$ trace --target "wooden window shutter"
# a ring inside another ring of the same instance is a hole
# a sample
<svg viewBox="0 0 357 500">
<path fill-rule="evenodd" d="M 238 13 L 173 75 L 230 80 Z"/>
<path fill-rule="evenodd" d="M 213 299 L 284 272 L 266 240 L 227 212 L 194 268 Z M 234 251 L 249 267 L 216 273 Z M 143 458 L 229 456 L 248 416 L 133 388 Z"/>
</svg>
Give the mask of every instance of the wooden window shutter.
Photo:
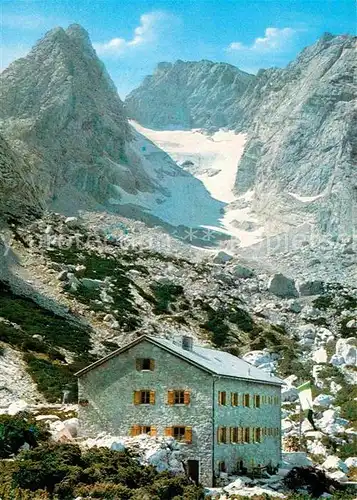
<svg viewBox="0 0 357 500">
<path fill-rule="evenodd" d="M 141 429 L 139 425 L 132 425 L 131 430 L 131 436 L 136 436 L 140 435 L 141 431 Z"/>
<path fill-rule="evenodd" d="M 227 427 L 225 429 L 225 437 L 226 443 L 230 443 L 230 429 L 231 428 Z"/>
<path fill-rule="evenodd" d="M 155 403 L 155 391 L 151 390 L 153 391 L 150 391 L 150 404 L 154 405 Z"/>
<path fill-rule="evenodd" d="M 155 370 L 155 361 L 154 359 L 150 359 L 150 370 L 153 371 Z"/>
<path fill-rule="evenodd" d="M 168 393 L 168 404 L 170 405 L 174 405 L 175 398 L 175 394 L 173 390 L 169 390 Z"/>
<path fill-rule="evenodd" d="M 141 371 L 142 367 L 142 362 L 140 358 L 137 358 L 136 361 L 136 369 L 137 371 Z"/>
<path fill-rule="evenodd" d="M 186 390 L 185 392 L 184 390 L 184 404 L 188 405 L 189 403 L 190 405 L 190 391 Z"/>
<path fill-rule="evenodd" d="M 165 436 L 167 436 L 172 437 L 173 435 L 173 427 L 166 427 L 165 430 Z"/>
<path fill-rule="evenodd" d="M 217 430 L 217 443 L 221 444 L 219 443 L 223 442 L 221 440 L 222 435 L 221 431 L 221 427 L 218 427 Z"/>
<path fill-rule="evenodd" d="M 133 396 L 134 403 L 135 405 L 139 405 L 141 401 L 141 392 L 139 391 L 134 391 Z"/>
<path fill-rule="evenodd" d="M 150 435 L 150 436 L 155 437 L 153 436 L 157 436 L 157 427 L 155 426 L 151 426 Z"/>
<path fill-rule="evenodd" d="M 192 427 L 185 427 L 185 439 L 186 443 L 192 443 Z"/>
</svg>

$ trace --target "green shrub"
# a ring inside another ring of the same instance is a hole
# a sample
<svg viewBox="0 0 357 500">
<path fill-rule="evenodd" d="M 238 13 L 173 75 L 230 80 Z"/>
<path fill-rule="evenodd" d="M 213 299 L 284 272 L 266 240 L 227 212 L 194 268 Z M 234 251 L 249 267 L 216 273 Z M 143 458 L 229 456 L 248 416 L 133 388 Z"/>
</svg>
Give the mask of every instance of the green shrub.
<svg viewBox="0 0 357 500">
<path fill-rule="evenodd" d="M 128 500 L 132 498 L 132 490 L 129 488 L 120 484 L 106 483 L 97 483 L 93 485 L 82 485 L 75 489 L 75 496 L 79 496 L 86 499 L 93 498 L 97 499 L 114 500 Z"/>
<path fill-rule="evenodd" d="M 3 322 L 0 322 L 0 340 L 15 346 L 20 347 L 25 344 L 23 350 L 30 350 L 47 354 L 48 346 L 65 348 L 72 352 L 79 353 L 86 352 L 91 349 L 91 345 L 88 327 L 83 327 L 74 322 L 60 316 L 48 310 L 43 308 L 30 299 L 14 294 L 6 284 L 0 282 L 0 309 L 2 317 L 21 327 L 21 330 L 14 327 Z M 44 337 L 44 343 L 32 338 L 34 334 L 39 334 Z"/>
<path fill-rule="evenodd" d="M 114 286 L 111 291 L 110 294 L 114 301 L 110 306 L 111 312 L 119 323 L 123 330 L 130 331 L 140 326 L 141 320 L 137 309 L 135 305 L 135 300 L 131 289 L 132 283 L 131 279 L 127 277 L 126 272 L 134 266 L 124 264 L 124 253 L 121 260 L 110 255 L 99 255 L 94 252 L 83 250 L 79 252 L 75 243 L 73 246 L 66 249 L 58 249 L 48 252 L 48 256 L 52 261 L 74 265 L 81 264 L 85 266 L 83 277 L 93 279 L 105 280 L 108 277 Z M 94 309 L 102 311 L 104 307 L 94 303 L 93 301 L 99 298 L 99 290 L 90 290 L 80 285 L 76 291 L 67 291 L 76 298 L 84 304 L 88 304 Z M 135 259 L 135 256 L 128 256 L 128 259 Z"/>
<path fill-rule="evenodd" d="M 49 402 L 56 402 L 62 400 L 63 390 L 66 389 L 70 390 L 70 397 L 73 402 L 77 399 L 77 381 L 74 375 L 75 371 L 75 367 L 62 364 L 39 357 L 29 353 L 24 355 L 24 359 L 27 364 L 27 370 L 33 379 L 37 386 L 39 391 L 43 394 Z"/>
<path fill-rule="evenodd" d="M 49 434 L 43 424 L 38 423 L 30 414 L 22 412 L 14 416 L 8 415 L 0 415 L 0 458 L 7 458 L 18 453 L 19 449 L 26 443 L 32 447 L 36 447 L 39 442 L 46 440 L 49 436 Z"/>
<path fill-rule="evenodd" d="M 125 500 L 133 498 L 140 499 L 144 498 L 169 500 L 174 499 L 200 500 L 204 497 L 202 488 L 194 486 L 185 476 L 173 476 L 167 472 L 159 473 L 151 466 L 142 466 L 127 451 L 121 452 L 114 451 L 104 448 L 94 448 L 82 453 L 78 445 L 51 443 L 42 445 L 32 450 L 22 452 L 16 462 L 12 464 L 11 472 L 7 479 L 7 484 L 11 484 L 20 491 L 32 490 L 30 491 L 45 490 L 56 498 L 63 500 L 72 499 L 78 495 L 86 498 L 119 499 Z"/>
<path fill-rule="evenodd" d="M 183 286 L 177 285 L 170 283 L 157 283 L 149 285 L 153 292 L 156 299 L 156 305 L 154 311 L 157 314 L 168 313 L 170 304 L 176 301 L 179 296 L 183 294 Z"/>
</svg>

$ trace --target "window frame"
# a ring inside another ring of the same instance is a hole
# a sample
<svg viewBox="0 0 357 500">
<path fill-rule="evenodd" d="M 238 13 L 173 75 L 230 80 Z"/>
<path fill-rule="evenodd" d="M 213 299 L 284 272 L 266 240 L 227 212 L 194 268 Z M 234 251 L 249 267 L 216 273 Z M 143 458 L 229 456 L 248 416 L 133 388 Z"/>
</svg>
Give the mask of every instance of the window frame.
<svg viewBox="0 0 357 500">
<path fill-rule="evenodd" d="M 217 443 L 220 444 L 228 444 L 229 442 L 229 428 L 223 426 L 219 426 L 217 429 Z"/>
<path fill-rule="evenodd" d="M 186 426 L 172 426 L 172 435 L 176 441 L 180 442 L 185 441 L 186 431 Z M 182 435 L 180 434 L 178 438 L 175 434 L 175 429 L 180 429 L 178 430 L 183 431 Z"/>
<path fill-rule="evenodd" d="M 246 444 L 250 444 L 251 442 L 251 436 L 250 429 L 249 427 L 245 427 L 243 433 L 243 442 Z"/>
<path fill-rule="evenodd" d="M 218 405 L 221 406 L 226 406 L 227 404 L 227 395 L 226 391 L 218 391 Z"/>
<path fill-rule="evenodd" d="M 174 390 L 174 400 L 173 405 L 177 406 L 178 405 L 185 405 L 185 390 Z"/>
<path fill-rule="evenodd" d="M 260 408 L 261 406 L 261 398 L 260 394 L 254 394 L 254 407 L 256 408 Z"/>
<path fill-rule="evenodd" d="M 245 393 L 243 397 L 243 405 L 244 407 L 249 408 L 251 407 L 250 402 L 251 404 L 251 398 L 249 393 Z"/>
<path fill-rule="evenodd" d="M 234 407 L 238 407 L 239 405 L 239 393 L 237 392 L 231 392 L 231 405 Z"/>
<path fill-rule="evenodd" d="M 155 369 L 155 360 L 151 358 L 136 358 L 136 370 L 138 371 L 145 372 L 154 371 Z"/>
<path fill-rule="evenodd" d="M 152 391 L 144 389 L 146 390 L 140 390 L 140 405 L 150 405 L 150 392 Z M 145 399 L 145 401 L 142 400 Z M 147 398 L 147 402 L 146 400 Z"/>
</svg>

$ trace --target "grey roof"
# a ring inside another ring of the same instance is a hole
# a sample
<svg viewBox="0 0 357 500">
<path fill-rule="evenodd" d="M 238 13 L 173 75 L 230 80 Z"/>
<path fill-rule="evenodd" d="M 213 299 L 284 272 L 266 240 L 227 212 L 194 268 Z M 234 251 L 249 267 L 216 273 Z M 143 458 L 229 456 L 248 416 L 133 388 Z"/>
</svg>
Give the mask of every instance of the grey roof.
<svg viewBox="0 0 357 500">
<path fill-rule="evenodd" d="M 204 347 L 194 344 L 192 351 L 187 350 L 182 348 L 181 343 L 173 342 L 161 337 L 156 337 L 149 335 L 143 335 L 134 341 L 115 351 L 78 372 L 76 375 L 80 376 L 100 365 L 109 359 L 115 357 L 143 340 L 149 341 L 162 348 L 215 375 L 225 377 L 230 377 L 260 382 L 275 385 L 282 385 L 284 381 L 274 376 L 229 353 Z"/>
<path fill-rule="evenodd" d="M 282 380 L 256 367 L 244 360 L 226 352 L 205 347 L 202 347 L 196 344 L 193 345 L 193 350 L 189 351 L 182 348 L 180 344 L 168 340 L 163 338 L 147 336 L 153 341 L 165 348 L 173 351 L 177 354 L 217 375 L 222 376 L 238 378 L 242 378 L 247 380 L 258 381 L 273 384 L 283 384 Z"/>
</svg>

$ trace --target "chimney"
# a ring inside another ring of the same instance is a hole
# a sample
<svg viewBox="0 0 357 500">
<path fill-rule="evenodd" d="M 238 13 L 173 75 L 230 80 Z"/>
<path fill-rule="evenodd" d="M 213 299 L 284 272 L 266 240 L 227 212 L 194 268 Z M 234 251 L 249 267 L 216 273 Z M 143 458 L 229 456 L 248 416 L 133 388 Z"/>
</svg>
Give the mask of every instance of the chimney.
<svg viewBox="0 0 357 500">
<path fill-rule="evenodd" d="M 182 347 L 184 350 L 191 351 L 193 350 L 193 338 L 189 336 L 184 335 L 182 338 Z"/>
</svg>

